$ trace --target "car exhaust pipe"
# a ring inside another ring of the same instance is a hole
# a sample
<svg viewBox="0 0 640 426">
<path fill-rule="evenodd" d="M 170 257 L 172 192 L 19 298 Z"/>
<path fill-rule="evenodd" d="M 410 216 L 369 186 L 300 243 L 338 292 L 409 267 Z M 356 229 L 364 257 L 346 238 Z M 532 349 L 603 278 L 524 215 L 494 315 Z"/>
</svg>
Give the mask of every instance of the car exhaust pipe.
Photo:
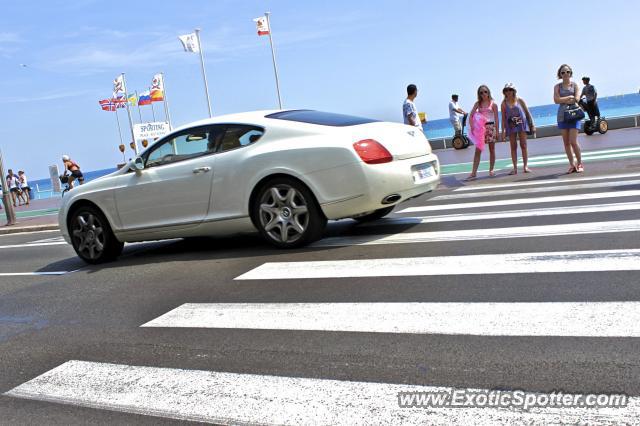
<svg viewBox="0 0 640 426">
<path fill-rule="evenodd" d="M 392 194 L 383 198 L 381 202 L 383 204 L 391 204 L 396 202 L 400 200 L 401 198 L 402 197 L 398 194 Z"/>
</svg>

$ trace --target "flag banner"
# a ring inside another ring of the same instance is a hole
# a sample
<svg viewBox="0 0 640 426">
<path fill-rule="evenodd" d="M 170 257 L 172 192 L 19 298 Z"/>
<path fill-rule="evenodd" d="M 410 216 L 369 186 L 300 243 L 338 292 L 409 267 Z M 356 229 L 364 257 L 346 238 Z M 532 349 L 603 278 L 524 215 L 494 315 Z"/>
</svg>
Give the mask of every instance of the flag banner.
<svg viewBox="0 0 640 426">
<path fill-rule="evenodd" d="M 116 106 L 112 99 L 106 99 L 98 101 L 101 107 L 103 111 L 110 111 L 112 112 L 116 110 Z"/>
<path fill-rule="evenodd" d="M 113 98 L 119 98 L 124 95 L 124 76 L 120 74 L 113 82 Z"/>
<path fill-rule="evenodd" d="M 120 95 L 120 96 L 112 98 L 111 100 L 115 105 L 116 108 L 126 108 L 127 106 L 127 100 L 125 96 L 124 95 Z"/>
<path fill-rule="evenodd" d="M 164 89 L 163 78 L 162 74 L 156 74 L 153 78 L 150 93 L 151 91 L 151 99 L 153 102 L 162 101 L 164 100 Z"/>
<path fill-rule="evenodd" d="M 182 44 L 185 52 L 192 52 L 197 53 L 201 50 L 198 41 L 198 39 L 195 33 L 189 34 L 178 36 L 178 37 Z"/>
<path fill-rule="evenodd" d="M 127 95 L 127 99 L 128 101 L 130 106 L 136 106 L 138 101 L 137 95 L 135 93 Z"/>
<path fill-rule="evenodd" d="M 152 101 L 150 91 L 148 90 L 144 92 L 143 92 L 139 95 L 138 102 L 138 106 L 151 105 Z"/>
<path fill-rule="evenodd" d="M 257 32 L 259 36 L 268 35 L 269 35 L 270 31 L 269 25 L 267 20 L 265 16 L 261 16 L 252 20 L 256 22 L 257 28 Z"/>
</svg>

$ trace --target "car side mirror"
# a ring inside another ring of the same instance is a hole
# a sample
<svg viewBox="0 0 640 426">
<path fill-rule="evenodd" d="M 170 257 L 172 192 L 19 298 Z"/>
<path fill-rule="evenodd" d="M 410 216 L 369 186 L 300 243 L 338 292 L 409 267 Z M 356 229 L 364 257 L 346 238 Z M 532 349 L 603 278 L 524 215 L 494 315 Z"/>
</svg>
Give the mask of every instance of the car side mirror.
<svg viewBox="0 0 640 426">
<path fill-rule="evenodd" d="M 144 168 L 144 160 L 140 157 L 136 157 L 132 164 L 130 168 L 133 171 L 142 171 Z"/>
</svg>

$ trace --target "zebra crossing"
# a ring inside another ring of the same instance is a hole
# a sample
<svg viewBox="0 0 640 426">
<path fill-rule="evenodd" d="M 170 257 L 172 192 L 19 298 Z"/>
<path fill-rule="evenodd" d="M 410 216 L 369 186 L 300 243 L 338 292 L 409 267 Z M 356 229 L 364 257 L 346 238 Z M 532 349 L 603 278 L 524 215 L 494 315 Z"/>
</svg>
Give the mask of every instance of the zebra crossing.
<svg viewBox="0 0 640 426">
<path fill-rule="evenodd" d="M 295 253 L 295 259 L 283 261 L 281 255 L 263 261 L 231 279 L 234 285 L 254 284 L 269 285 L 284 281 L 318 285 L 368 278 L 379 285 L 395 286 L 384 277 L 411 278 L 427 292 L 432 278 L 467 277 L 466 286 L 471 290 L 480 276 L 499 276 L 514 283 L 526 274 L 542 284 L 549 275 L 601 274 L 604 287 L 614 274 L 628 274 L 640 283 L 640 192 L 636 173 L 627 174 L 534 180 L 497 185 L 481 183 L 434 196 L 413 207 L 400 208 L 391 217 L 372 223 L 349 227 L 312 245 L 313 260 L 305 258 L 306 252 Z M 397 383 L 210 371 L 71 359 L 64 363 L 7 391 L 6 396 L 153 416 L 222 424 L 452 424 L 480 424 L 584 422 L 635 423 L 640 415 L 640 398 L 632 394 L 623 408 L 540 407 L 527 410 L 499 407 L 471 408 L 432 407 L 427 409 L 400 407 L 400 394 L 452 392 L 461 386 L 421 385 Z M 544 338 L 601 339 L 604 352 L 609 338 L 640 339 L 640 300 L 589 300 L 574 291 L 572 300 L 506 301 L 359 301 L 346 298 L 342 301 L 256 302 L 213 303 L 190 299 L 139 325 L 140 332 L 185 329 L 211 329 L 330 333 L 367 333 L 375 339 L 380 335 L 426 336 L 433 335 L 472 336 L 476 338 Z M 421 247 L 461 243 L 509 241 L 508 249 L 479 253 L 477 248 L 457 249 L 454 255 L 421 255 Z M 526 248 L 549 239 L 579 238 L 591 247 L 587 250 L 512 250 L 526 240 Z M 599 237 L 631 235 L 623 246 L 600 245 Z M 547 223 L 526 225 L 527 218 Z M 417 249 L 407 256 L 409 246 Z"/>
</svg>

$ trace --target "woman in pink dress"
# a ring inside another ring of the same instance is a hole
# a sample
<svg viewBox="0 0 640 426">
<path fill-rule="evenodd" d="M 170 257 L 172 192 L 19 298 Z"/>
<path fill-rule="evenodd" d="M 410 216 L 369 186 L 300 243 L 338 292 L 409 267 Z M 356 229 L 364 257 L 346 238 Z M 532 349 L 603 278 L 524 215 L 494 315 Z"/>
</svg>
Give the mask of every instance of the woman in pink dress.
<svg viewBox="0 0 640 426">
<path fill-rule="evenodd" d="M 489 88 L 485 85 L 481 85 L 477 91 L 478 100 L 474 105 L 470 113 L 471 134 L 480 134 L 484 133 L 484 144 L 488 144 L 490 157 L 489 164 L 489 177 L 495 176 L 494 168 L 495 164 L 495 143 L 498 139 L 502 141 L 502 135 L 498 132 L 499 126 L 499 119 L 498 108 L 493 99 Z M 476 146 L 472 171 L 466 180 L 472 180 L 476 178 L 481 156 L 484 146 L 476 141 Z M 474 120 L 474 114 L 478 113 L 482 116 L 484 124 L 484 129 L 478 129 L 474 128 L 474 123 L 478 120 Z"/>
</svg>

